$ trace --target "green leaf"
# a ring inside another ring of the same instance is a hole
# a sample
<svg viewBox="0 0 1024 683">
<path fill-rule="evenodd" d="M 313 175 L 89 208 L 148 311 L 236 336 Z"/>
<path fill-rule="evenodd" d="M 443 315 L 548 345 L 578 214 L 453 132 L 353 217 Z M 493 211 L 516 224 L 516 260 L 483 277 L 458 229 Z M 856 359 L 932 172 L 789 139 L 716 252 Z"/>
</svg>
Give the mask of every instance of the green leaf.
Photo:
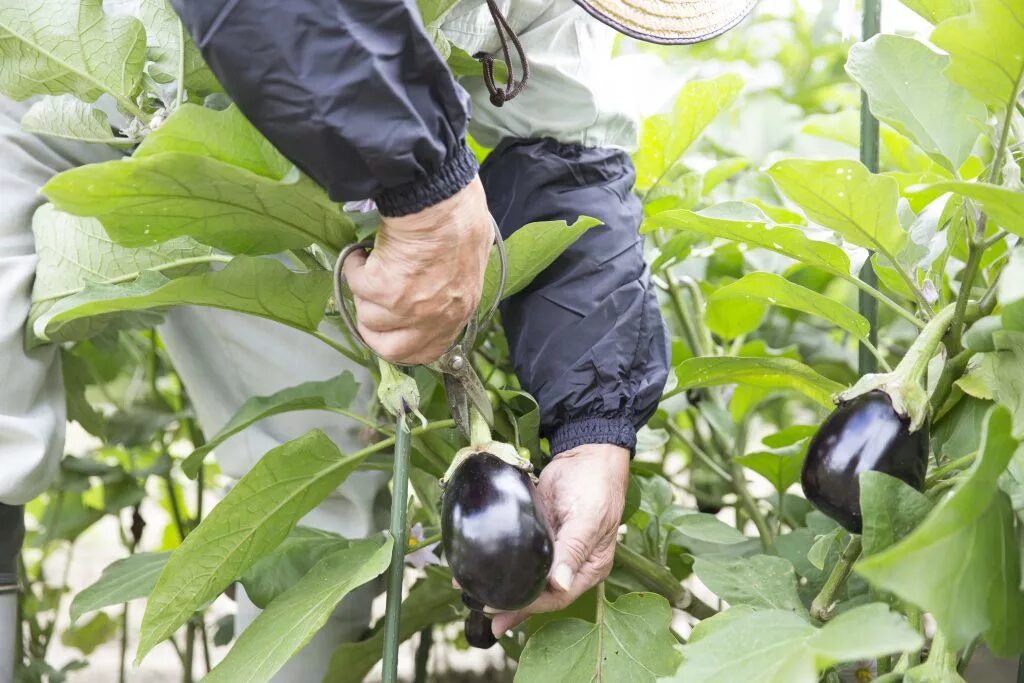
<svg viewBox="0 0 1024 683">
<path fill-rule="evenodd" d="M 993 391 L 995 399 L 1009 410 L 1012 417 L 1012 433 L 1015 438 L 1024 439 L 1024 332 L 1002 330 L 992 334 L 997 351 L 986 358 L 990 365 L 990 374 L 993 385 L 989 388 Z"/>
<path fill-rule="evenodd" d="M 1008 656 L 1024 650 L 1024 594 L 1020 589 L 1020 568 L 1009 498 L 998 489 L 998 481 L 1018 445 L 1010 434 L 1010 414 L 1004 407 L 994 407 L 989 414 L 978 459 L 958 489 L 950 496 L 941 500 L 918 528 L 900 543 L 859 563 L 855 570 L 877 588 L 888 591 L 932 614 L 953 648 L 961 647 L 983 633 L 988 645 L 997 655 Z"/>
<path fill-rule="evenodd" d="M 203 60 L 200 52 L 167 0 L 140 0 L 139 17 L 145 25 L 148 48 L 148 71 L 157 83 L 167 83 L 177 80 L 182 62 L 182 50 L 184 50 L 184 87 L 190 96 L 203 97 L 214 92 L 220 92 L 222 88 Z"/>
<path fill-rule="evenodd" d="M 240 579 L 248 597 L 257 607 L 264 609 L 279 595 L 283 593 L 300 581 L 321 559 L 338 551 L 349 547 L 353 542 L 334 533 L 314 528 L 297 526 L 273 552 L 256 562 Z"/>
<path fill-rule="evenodd" d="M 516 681 L 559 681 L 563 683 L 589 683 L 593 681 L 629 681 L 633 683 L 653 683 L 660 677 L 672 675 L 678 665 L 679 658 L 670 629 L 672 615 L 667 600 L 653 593 L 630 593 L 612 602 L 604 601 L 602 617 L 597 624 L 578 619 L 565 619 L 546 624 L 529 640 L 521 656 L 515 677 Z"/>
<path fill-rule="evenodd" d="M 672 521 L 673 531 L 688 539 L 693 539 L 702 542 L 723 545 L 731 545 L 744 542 L 748 540 L 746 536 L 734 527 L 723 522 L 713 515 L 704 513 L 683 514 Z M 679 544 L 685 546 L 684 542 Z"/>
<path fill-rule="evenodd" d="M 416 0 L 424 25 L 429 26 L 438 22 L 457 4 L 458 0 Z"/>
<path fill-rule="evenodd" d="M 868 95 L 872 114 L 913 140 L 926 152 L 955 174 L 969 155 L 987 116 L 986 107 L 965 89 L 947 79 L 943 73 L 950 61 L 949 57 L 938 54 L 920 42 L 908 37 L 881 34 L 850 48 L 846 70 Z"/>
<path fill-rule="evenodd" d="M 570 225 L 563 221 L 547 221 L 531 223 L 521 228 L 505 241 L 507 260 L 507 272 L 503 298 L 513 295 L 526 287 L 567 249 L 588 230 L 602 224 L 599 220 L 583 216 Z M 484 311 L 488 310 L 496 294 L 500 273 L 500 264 L 496 248 L 491 253 L 486 273 L 480 307 Z"/>
<path fill-rule="evenodd" d="M 355 239 L 354 227 L 317 184 L 303 176 L 277 181 L 214 158 L 189 153 L 170 152 L 79 167 L 54 176 L 42 190 L 59 209 L 75 215 L 97 217 L 113 240 L 124 247 L 146 247 L 186 235 L 200 242 L 231 253 L 258 255 L 304 248 L 315 243 L 335 249 Z"/>
<path fill-rule="evenodd" d="M 874 555 L 899 542 L 918 526 L 933 507 L 928 497 L 897 478 L 875 471 L 865 471 L 859 475 L 860 503 L 863 521 L 862 541 L 864 557 Z"/>
<path fill-rule="evenodd" d="M 831 554 L 839 541 L 844 537 L 845 533 L 842 528 L 836 528 L 830 532 L 818 536 L 810 548 L 807 553 L 807 560 L 816 570 L 823 571 Z"/>
<path fill-rule="evenodd" d="M 141 81 L 146 48 L 146 39 L 143 24 L 131 16 L 111 17 L 104 12 L 102 0 L 40 0 L 30 3 L 19 0 L 1 0 L 0 5 L 0 92 L 15 100 L 22 100 L 34 95 L 52 95 L 71 94 L 91 103 L 103 93 L 111 94 L 120 104 L 136 108 L 133 101 Z"/>
<path fill-rule="evenodd" d="M 802 467 L 806 453 L 806 443 L 798 446 L 784 447 L 777 450 L 760 451 L 735 457 L 736 462 L 758 473 L 770 482 L 777 492 L 783 493 L 799 480 Z"/>
<path fill-rule="evenodd" d="M 976 97 L 994 109 L 1001 110 L 1012 105 L 1020 89 L 1024 68 L 1024 7 L 1013 0 L 973 0 L 971 11 L 966 15 L 946 19 L 935 28 L 930 41 L 950 54 L 952 61 L 947 71 L 949 78 L 965 87 Z"/>
<path fill-rule="evenodd" d="M 642 190 L 650 188 L 670 169 L 674 166 L 685 152 L 711 122 L 716 117 L 734 103 L 743 85 L 742 78 L 733 74 L 725 74 L 714 79 L 691 81 L 684 86 L 677 97 L 671 114 L 654 116 L 645 120 L 642 125 L 639 151 L 633 156 L 637 172 L 637 187 Z"/>
<path fill-rule="evenodd" d="M 652 226 L 677 231 L 689 231 L 712 237 L 718 237 L 767 249 L 789 257 L 810 266 L 814 266 L 848 280 L 852 280 L 849 258 L 842 248 L 834 244 L 810 239 L 799 227 L 781 225 L 771 226 L 766 216 L 756 206 L 737 202 L 730 202 L 715 206 L 698 213 L 687 211 L 670 211 L 659 214 L 651 222 Z"/>
<path fill-rule="evenodd" d="M 34 103 L 21 119 L 21 126 L 26 132 L 88 143 L 118 145 L 131 145 L 133 140 L 117 136 L 111 126 L 106 113 L 89 105 L 70 95 L 46 97 Z"/>
<path fill-rule="evenodd" d="M 909 173 L 935 173 L 941 176 L 949 175 L 908 138 L 884 123 L 880 128 L 881 149 L 880 154 L 882 166 L 897 169 Z M 807 118 L 801 130 L 807 134 L 841 142 L 855 149 L 859 146 L 860 132 L 860 120 L 859 111 L 849 109 L 830 114 L 816 114 Z"/>
<path fill-rule="evenodd" d="M 707 588 L 720 598 L 733 605 L 748 605 L 755 608 L 785 610 L 802 614 L 807 613 L 797 593 L 797 581 L 793 566 L 784 558 L 766 555 L 756 555 L 750 558 L 720 558 L 698 557 L 694 563 L 694 571 Z"/>
<path fill-rule="evenodd" d="M 734 307 L 736 302 L 752 301 L 784 307 L 818 317 L 849 333 L 859 340 L 867 340 L 871 326 L 866 319 L 837 300 L 792 282 L 776 274 L 765 272 L 753 272 L 734 282 L 718 289 L 707 300 L 707 319 L 712 331 L 723 336 L 713 321 L 726 321 L 735 316 Z M 753 331 L 761 323 L 758 319 L 758 325 L 727 336 L 733 337 Z M 737 332 L 735 326 L 728 331 Z"/>
<path fill-rule="evenodd" d="M 460 592 L 451 586 L 450 575 L 428 574 L 427 578 L 414 585 L 402 606 L 400 630 L 400 641 L 406 640 L 432 624 L 450 622 L 459 614 L 462 607 Z M 325 679 L 335 683 L 362 683 L 367 675 L 381 658 L 384 639 L 382 623 L 377 623 L 370 637 L 354 643 L 345 643 L 336 648 L 332 655 Z"/>
<path fill-rule="evenodd" d="M 864 165 L 852 160 L 821 161 L 797 159 L 777 161 L 767 172 L 785 194 L 805 211 L 809 218 L 841 235 L 853 244 L 880 252 L 892 260 L 908 238 L 897 217 L 899 190 L 897 182 L 891 178 L 870 173 Z"/>
<path fill-rule="evenodd" d="M 182 471 L 192 479 L 196 476 L 205 457 L 221 443 L 256 422 L 281 413 L 304 410 L 321 410 L 346 411 L 358 393 L 359 386 L 351 372 L 347 371 L 329 380 L 306 382 L 268 395 L 249 398 L 218 432 L 202 446 L 194 450 L 182 464 Z"/>
<path fill-rule="evenodd" d="M 91 611 L 145 597 L 151 593 L 159 575 L 167 561 L 170 553 L 137 553 L 116 561 L 106 567 L 97 581 L 75 595 L 70 607 L 70 616 L 73 623 L 83 615 Z"/>
<path fill-rule="evenodd" d="M 113 639 L 120 629 L 119 623 L 103 612 L 99 612 L 86 622 L 69 626 L 61 635 L 61 643 L 66 646 L 75 648 L 86 655 L 92 654 L 99 646 Z"/>
<path fill-rule="evenodd" d="M 131 317 L 134 312 L 160 310 L 177 305 L 199 305 L 235 311 L 269 319 L 303 330 L 315 330 L 323 316 L 330 290 L 330 275 L 325 272 L 295 273 L 273 258 L 235 257 L 224 269 L 170 280 L 154 271 L 144 271 L 135 282 L 124 285 L 89 285 L 82 292 L 60 301 L 34 323 L 34 332 L 41 338 L 53 341 L 65 341 L 95 335 L 127 314 Z"/>
<path fill-rule="evenodd" d="M 790 389 L 798 391 L 826 408 L 834 407 L 833 396 L 843 390 L 843 386 L 821 375 L 806 365 L 788 358 L 746 357 L 699 357 L 686 360 L 676 366 L 675 371 L 678 381 L 675 394 L 688 389 L 733 384 L 742 384 L 773 389 Z"/>
<path fill-rule="evenodd" d="M 819 673 L 837 663 L 867 659 L 920 648 L 924 640 L 900 616 L 892 613 L 882 604 L 870 604 L 844 612 L 819 630 L 795 613 L 777 610 L 757 611 L 727 620 L 696 641 L 683 647 L 684 664 L 670 681 L 674 683 L 735 683 L 739 681 L 756 681 L 760 683 L 817 683 Z"/>
<path fill-rule="evenodd" d="M 950 181 L 915 187 L 908 193 L 929 200 L 946 192 L 953 192 L 976 201 L 989 216 L 1003 228 L 1019 236 L 1024 236 L 1024 193 L 985 183 L 954 182 Z"/>
<path fill-rule="evenodd" d="M 305 646 L 325 623 L 341 599 L 353 589 L 380 575 L 389 566 L 393 540 L 388 536 L 382 544 L 379 540 L 357 541 L 324 557 L 300 580 L 274 600 L 242 633 L 227 655 L 203 680 L 209 683 L 224 682 L 229 683 L 267 681 L 294 655 Z"/>
<path fill-rule="evenodd" d="M 294 167 L 244 116 L 234 104 L 223 111 L 186 103 L 178 108 L 159 129 L 148 135 L 136 151 L 132 158 L 137 159 L 176 152 L 208 157 L 249 171 L 257 175 L 277 181 L 284 179 Z"/>
<path fill-rule="evenodd" d="M 937 24 L 946 19 L 970 12 L 970 0 L 900 0 L 903 4 L 931 23 Z"/>
<path fill-rule="evenodd" d="M 140 632 L 137 660 L 170 635 L 198 609 L 219 594 L 258 560 L 268 554 L 284 540 L 302 517 L 339 486 L 367 455 L 368 451 L 343 456 L 325 434 L 315 430 L 271 450 L 239 481 L 171 556 L 150 597 Z"/>
<path fill-rule="evenodd" d="M 145 270 L 158 269 L 170 275 L 182 275 L 206 269 L 207 265 L 194 262 L 212 254 L 212 250 L 188 238 L 181 238 L 145 249 L 128 249 L 112 243 L 100 223 L 96 219 L 75 217 L 58 211 L 52 205 L 44 204 L 34 214 L 32 227 L 38 260 L 32 294 L 33 305 L 29 318 L 30 324 L 47 311 L 60 299 L 77 294 L 88 284 L 107 282 L 115 279 L 134 280 Z"/>
</svg>

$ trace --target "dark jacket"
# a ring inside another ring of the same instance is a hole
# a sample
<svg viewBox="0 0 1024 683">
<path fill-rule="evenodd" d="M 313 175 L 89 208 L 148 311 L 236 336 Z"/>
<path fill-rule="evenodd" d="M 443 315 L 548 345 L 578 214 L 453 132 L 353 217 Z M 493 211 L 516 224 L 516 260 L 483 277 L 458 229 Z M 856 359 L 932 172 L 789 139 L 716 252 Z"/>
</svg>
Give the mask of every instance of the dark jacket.
<svg viewBox="0 0 1024 683">
<path fill-rule="evenodd" d="M 526 289 L 505 301 L 501 310 L 515 368 L 523 387 L 536 397 L 542 409 L 542 434 L 550 440 L 552 455 L 590 442 L 635 447 L 637 430 L 654 412 L 668 374 L 668 345 L 638 233 L 642 207 L 631 191 L 636 173 L 624 151 L 560 143 L 551 139 L 505 139 L 479 168 L 465 141 L 470 102 L 428 37 L 413 4 L 399 0 L 172 0 L 218 78 L 246 116 L 295 164 L 325 187 L 336 202 L 373 197 L 383 215 L 394 216 L 417 212 L 458 192 L 479 172 L 493 213 L 506 237 L 528 222 L 594 216 L 606 224 L 588 231 Z"/>
</svg>

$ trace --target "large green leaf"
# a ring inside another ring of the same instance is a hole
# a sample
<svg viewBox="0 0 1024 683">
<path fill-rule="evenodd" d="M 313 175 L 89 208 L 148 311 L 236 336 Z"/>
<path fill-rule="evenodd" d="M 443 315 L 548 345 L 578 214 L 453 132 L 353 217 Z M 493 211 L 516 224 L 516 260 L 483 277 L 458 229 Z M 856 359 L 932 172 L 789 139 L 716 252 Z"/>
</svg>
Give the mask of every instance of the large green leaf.
<svg viewBox="0 0 1024 683">
<path fill-rule="evenodd" d="M 194 450 L 183 463 L 182 468 L 186 475 L 193 478 L 197 475 L 205 456 L 226 440 L 256 422 L 281 413 L 302 410 L 329 410 L 346 411 L 357 394 L 359 386 L 351 372 L 347 371 L 329 380 L 307 382 L 296 386 L 287 388 L 270 395 L 250 397 L 224 426 L 202 446 Z"/>
<path fill-rule="evenodd" d="M 239 481 L 171 556 L 150 597 L 139 635 L 138 660 L 171 634 L 204 604 L 213 599 L 257 561 L 268 554 L 286 538 L 301 518 L 338 487 L 366 456 L 362 453 L 342 455 L 326 435 L 316 430 L 271 450 Z"/>
<path fill-rule="evenodd" d="M 167 83 L 178 79 L 179 69 L 184 68 L 184 87 L 189 95 L 200 97 L 222 90 L 220 85 L 205 63 L 198 49 L 167 0 L 140 0 L 139 15 L 145 25 L 148 48 L 149 72 L 158 83 Z"/>
<path fill-rule="evenodd" d="M 352 590 L 381 574 L 389 566 L 393 540 L 388 536 L 383 544 L 376 540 L 357 541 L 324 557 L 300 580 L 274 600 L 243 632 L 226 656 L 203 680 L 209 683 L 251 683 L 269 681 L 276 671 L 306 644 L 324 624 L 340 600 Z"/>
<path fill-rule="evenodd" d="M 186 103 L 178 108 L 159 129 L 148 135 L 136 151 L 133 158 L 137 159 L 167 153 L 179 152 L 204 156 L 245 169 L 257 175 L 274 180 L 282 180 L 294 167 L 244 116 L 234 104 L 223 111 Z"/>
<path fill-rule="evenodd" d="M 759 451 L 735 457 L 735 461 L 765 477 L 781 495 L 799 480 L 806 453 L 806 441 L 802 444 L 785 447 L 770 451 Z"/>
<path fill-rule="evenodd" d="M 846 279 L 852 279 L 849 258 L 842 248 L 834 244 L 811 239 L 798 226 L 772 225 L 768 218 L 754 205 L 734 202 L 717 205 L 698 213 L 687 211 L 669 211 L 659 214 L 650 221 L 650 225 L 676 231 L 690 231 L 711 237 L 718 237 L 767 249 L 782 254 L 807 265 L 817 267 Z"/>
<path fill-rule="evenodd" d="M 400 628 L 400 639 L 404 641 L 432 624 L 449 622 L 456 617 L 462 608 L 460 592 L 452 587 L 449 576 L 428 573 L 427 578 L 414 585 L 403 603 Z M 375 626 L 372 636 L 354 643 L 345 643 L 336 648 L 332 655 L 325 679 L 334 683 L 362 683 L 368 674 L 382 657 L 384 636 L 381 622 Z"/>
<path fill-rule="evenodd" d="M 167 561 L 169 553 L 137 553 L 116 561 L 106 567 L 97 581 L 75 595 L 70 607 L 70 615 L 73 622 L 88 612 L 148 596 L 155 585 L 158 577 Z"/>
<path fill-rule="evenodd" d="M 658 182 L 675 164 L 715 117 L 732 105 L 743 86 L 742 78 L 733 74 L 725 74 L 714 79 L 691 81 L 684 86 L 677 97 L 671 113 L 666 115 L 655 115 L 645 120 L 641 129 L 640 147 L 634 157 L 637 173 L 637 187 L 644 191 Z"/>
<path fill-rule="evenodd" d="M 564 221 L 547 221 L 531 223 L 521 228 L 505 241 L 507 260 L 506 282 L 503 292 L 503 298 L 513 295 L 526 287 L 568 248 L 588 230 L 602 224 L 599 220 L 588 217 L 580 217 L 571 226 Z M 480 308 L 487 311 L 493 301 L 500 275 L 500 263 L 496 249 L 491 253 L 485 278 Z"/>
<path fill-rule="evenodd" d="M 880 159 L 882 166 L 892 168 L 909 173 L 933 173 L 944 176 L 949 174 L 908 138 L 884 123 L 880 128 Z M 858 110 L 847 109 L 834 113 L 813 115 L 807 118 L 801 129 L 804 133 L 844 143 L 851 148 L 851 154 L 858 148 L 860 136 L 860 118 Z"/>
<path fill-rule="evenodd" d="M 1024 439 L 1024 332 L 1004 330 L 993 333 L 996 351 L 986 356 L 991 384 L 990 388 L 996 400 L 1010 411 L 1012 418 L 1012 434 L 1019 439 Z"/>
<path fill-rule="evenodd" d="M 931 613 L 953 648 L 963 647 L 979 634 L 984 634 L 988 646 L 999 655 L 1008 656 L 1024 650 L 1024 594 L 1020 589 L 1020 562 L 1009 499 L 998 487 L 998 481 L 1018 445 L 1010 433 L 1010 414 L 1004 407 L 994 407 L 988 416 L 979 458 L 959 488 L 950 496 L 940 501 L 925 520 L 912 534 L 896 545 L 859 563 L 855 569 L 875 587 L 891 592 Z"/>
<path fill-rule="evenodd" d="M 864 556 L 872 556 L 897 543 L 913 531 L 921 522 L 932 508 L 932 504 L 928 497 L 897 478 L 875 471 L 865 471 L 859 475 L 860 503 L 863 521 L 862 539 Z"/>
<path fill-rule="evenodd" d="M 968 157 L 987 116 L 986 107 L 965 89 L 946 78 L 943 72 L 949 63 L 949 57 L 938 54 L 919 41 L 907 37 L 883 34 L 852 46 L 845 69 L 868 95 L 872 114 L 915 141 L 920 147 L 952 172 L 956 172 Z"/>
<path fill-rule="evenodd" d="M 224 269 L 172 279 L 152 271 L 144 271 L 133 283 L 122 285 L 89 285 L 81 292 L 58 302 L 34 323 L 34 332 L 41 338 L 53 341 L 65 341 L 94 335 L 109 325 L 122 322 L 124 316 L 140 311 L 152 311 L 180 305 L 198 305 L 225 309 L 270 319 L 302 330 L 315 330 L 321 321 L 330 293 L 330 275 L 325 272 L 295 273 L 276 260 L 268 258 L 235 257 Z"/>
<path fill-rule="evenodd" d="M 21 119 L 21 128 L 30 133 L 95 144 L 126 145 L 135 142 L 130 139 L 117 136 L 111 126 L 106 113 L 70 95 L 46 97 L 34 103 Z"/>
<path fill-rule="evenodd" d="M 970 9 L 970 0 L 900 0 L 903 4 L 931 23 L 936 24 L 948 18 L 967 13 Z"/>
<path fill-rule="evenodd" d="M 998 111 L 1011 105 L 1019 92 L 1024 71 L 1024 6 L 1018 0 L 973 0 L 971 11 L 965 15 L 946 19 L 932 32 L 931 41 L 950 54 L 952 61 L 947 72 L 950 78 L 967 89 L 976 97 Z"/>
<path fill-rule="evenodd" d="M 169 152 L 79 167 L 56 175 L 42 189 L 59 209 L 75 215 L 97 217 L 115 242 L 125 247 L 146 247 L 185 235 L 203 243 L 231 253 L 258 255 L 303 248 L 315 243 L 335 249 L 354 239 L 354 227 L 318 185 L 304 176 L 295 175 L 279 181 L 252 173 L 247 169 L 208 156 L 189 153 Z"/>
<path fill-rule="evenodd" d="M 515 680 L 523 682 L 556 681 L 563 683 L 590 683 L 594 681 L 628 681 L 632 683 L 653 683 L 660 677 L 671 675 L 679 664 L 679 658 L 670 629 L 672 613 L 667 601 L 660 596 L 650 593 L 630 593 L 613 602 L 605 601 L 598 624 L 578 619 L 565 619 L 548 623 L 530 638 L 520 658 Z"/>
<path fill-rule="evenodd" d="M 826 408 L 834 407 L 833 397 L 845 387 L 825 377 L 806 365 L 788 358 L 744 357 L 698 357 L 685 360 L 674 368 L 678 381 L 674 394 L 688 389 L 733 384 L 741 384 L 772 389 L 792 389 L 800 392 Z"/>
<path fill-rule="evenodd" d="M 105 92 L 130 109 L 135 108 L 134 97 L 139 90 L 146 53 L 146 38 L 142 23 L 133 17 L 110 17 L 104 12 L 102 0 L 1 0 L 0 5 L 0 92 L 18 101 L 34 95 L 72 94 L 91 103 Z"/>
<path fill-rule="evenodd" d="M 734 306 L 737 301 L 752 301 L 784 307 L 818 317 L 849 333 L 859 340 L 867 340 L 871 326 L 866 319 L 839 301 L 792 282 L 776 274 L 764 272 L 754 272 L 717 290 L 708 298 L 706 315 L 708 324 L 715 333 L 724 336 L 733 337 L 753 331 L 760 323 L 760 319 L 752 328 L 744 329 L 738 327 L 731 321 L 736 318 Z M 732 334 L 724 334 L 725 330 Z"/>
<path fill-rule="evenodd" d="M 128 249 L 112 243 L 98 220 L 72 216 L 56 210 L 52 205 L 47 204 L 40 207 L 34 215 L 32 228 L 39 260 L 33 285 L 30 323 L 47 311 L 59 300 L 80 293 L 89 283 L 101 283 L 116 280 L 132 281 L 144 271 L 158 269 L 170 275 L 182 275 L 207 268 L 206 264 L 196 263 L 212 253 L 211 249 L 188 238 L 180 238 L 144 249 Z"/>
<path fill-rule="evenodd" d="M 333 533 L 315 528 L 297 526 L 275 550 L 255 563 L 240 579 L 250 600 L 258 607 L 265 608 L 278 596 L 300 581 L 321 559 L 350 546 L 352 542 Z"/>
<path fill-rule="evenodd" d="M 750 558 L 726 558 L 698 557 L 694 563 L 694 571 L 702 582 L 718 597 L 733 605 L 747 605 L 755 608 L 785 610 L 801 614 L 807 613 L 797 592 L 797 581 L 794 569 L 790 562 L 780 557 L 765 555 L 756 555 Z"/>
<path fill-rule="evenodd" d="M 1015 234 L 1024 236 L 1024 193 L 990 184 L 971 182 L 955 182 L 949 181 L 911 188 L 913 193 L 929 200 L 946 192 L 952 192 L 975 200 L 989 216 L 1002 227 Z"/>
<path fill-rule="evenodd" d="M 824 161 L 797 159 L 777 161 L 767 172 L 786 195 L 803 209 L 812 220 L 840 234 L 851 243 L 880 252 L 893 259 L 908 238 L 897 217 L 899 189 L 896 181 L 886 176 L 872 174 L 859 162 L 848 160 L 832 160 Z"/>
<path fill-rule="evenodd" d="M 728 617 L 730 610 L 713 618 L 704 630 L 700 638 L 683 647 L 684 664 L 670 681 L 674 683 L 736 683 L 740 681 L 756 681 L 760 683 L 818 683 L 818 673 L 837 663 L 868 659 L 895 653 L 918 650 L 924 640 L 900 615 L 892 613 L 884 604 L 870 604 L 844 612 L 819 630 L 793 612 L 775 610 L 743 612 L 737 617 Z"/>
</svg>

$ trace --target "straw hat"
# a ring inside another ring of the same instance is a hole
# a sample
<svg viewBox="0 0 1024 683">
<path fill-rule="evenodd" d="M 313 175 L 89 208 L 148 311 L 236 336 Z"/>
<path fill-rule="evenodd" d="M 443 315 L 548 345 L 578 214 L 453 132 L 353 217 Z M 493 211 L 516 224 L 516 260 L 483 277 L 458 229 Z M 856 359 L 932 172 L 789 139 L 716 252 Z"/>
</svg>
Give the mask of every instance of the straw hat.
<svg viewBox="0 0 1024 683">
<path fill-rule="evenodd" d="M 579 5 L 596 18 L 622 33 L 643 41 L 665 44 L 688 44 L 703 41 L 718 36 L 736 25 L 751 11 L 757 0 L 574 0 Z"/>
</svg>

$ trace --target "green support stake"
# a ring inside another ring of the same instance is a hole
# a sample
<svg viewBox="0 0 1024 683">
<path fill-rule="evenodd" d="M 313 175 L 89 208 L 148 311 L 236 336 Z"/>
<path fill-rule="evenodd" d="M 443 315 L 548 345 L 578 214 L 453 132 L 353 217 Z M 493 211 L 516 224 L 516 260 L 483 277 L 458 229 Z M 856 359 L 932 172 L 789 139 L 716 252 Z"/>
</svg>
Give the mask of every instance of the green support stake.
<svg viewBox="0 0 1024 683">
<path fill-rule="evenodd" d="M 398 650 L 401 643 L 400 628 L 405 556 L 408 538 L 407 529 L 408 475 L 411 432 L 406 423 L 406 414 L 402 411 L 396 421 L 393 484 L 390 525 L 389 530 L 393 540 L 392 558 L 387 577 L 387 586 L 382 679 L 384 683 L 397 683 Z"/>
<path fill-rule="evenodd" d="M 873 174 L 879 171 L 879 122 L 870 112 L 867 95 L 863 90 L 861 94 L 860 129 L 860 160 Z M 862 40 L 867 40 L 880 32 L 881 0 L 864 0 L 862 23 Z M 869 295 L 860 291 L 858 305 L 860 314 L 868 320 L 870 325 L 869 341 L 878 349 L 878 301 Z M 859 346 L 859 370 L 861 374 L 873 373 L 877 371 L 877 358 L 863 345 Z M 859 274 L 861 280 L 871 286 L 877 288 L 879 280 L 868 258 Z"/>
</svg>

